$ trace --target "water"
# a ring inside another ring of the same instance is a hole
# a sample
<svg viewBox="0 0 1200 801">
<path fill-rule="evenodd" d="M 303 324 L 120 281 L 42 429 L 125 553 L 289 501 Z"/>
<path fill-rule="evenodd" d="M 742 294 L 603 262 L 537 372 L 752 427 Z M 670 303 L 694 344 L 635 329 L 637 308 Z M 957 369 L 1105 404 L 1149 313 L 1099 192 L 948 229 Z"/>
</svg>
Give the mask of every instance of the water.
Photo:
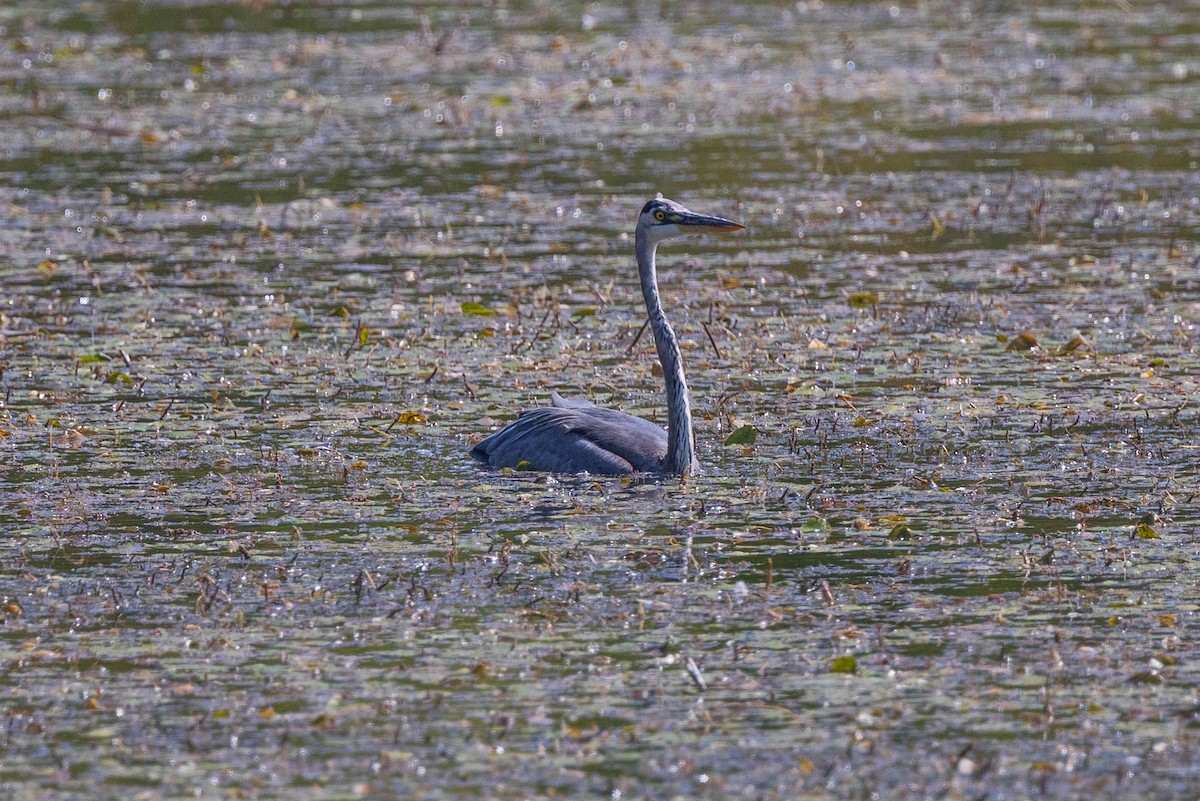
<svg viewBox="0 0 1200 801">
<path fill-rule="evenodd" d="M 0 276 L 0 496 L 4 549 L 0 670 L 6 712 L 0 782 L 14 799 L 98 796 L 298 798 L 607 795 L 625 798 L 1190 798 L 1195 795 L 1196 423 L 1197 212 L 1196 4 L 894 4 L 592 5 L 99 3 L 72 8 L 27 1 L 0 9 Z M 470 443 L 555 389 L 661 420 L 665 414 L 633 271 L 631 229 L 639 206 L 656 192 L 748 225 L 746 233 L 664 246 L 659 269 L 669 314 L 683 339 L 704 473 L 694 480 L 629 482 L 488 472 L 467 457 Z M 721 444 L 740 425 L 758 429 L 753 447 Z"/>
</svg>

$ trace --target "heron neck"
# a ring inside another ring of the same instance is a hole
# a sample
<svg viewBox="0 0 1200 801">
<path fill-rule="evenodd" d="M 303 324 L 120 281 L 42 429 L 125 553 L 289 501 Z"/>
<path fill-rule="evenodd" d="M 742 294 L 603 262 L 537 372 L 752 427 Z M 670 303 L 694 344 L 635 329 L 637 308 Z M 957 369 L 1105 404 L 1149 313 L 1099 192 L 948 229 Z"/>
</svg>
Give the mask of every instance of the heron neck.
<svg viewBox="0 0 1200 801">
<path fill-rule="evenodd" d="M 678 340 L 665 315 L 660 298 L 656 274 L 656 243 L 650 241 L 639 231 L 636 238 L 636 249 L 641 287 L 663 374 L 666 392 L 668 416 L 668 450 L 664 467 L 666 472 L 683 475 L 695 472 L 696 463 L 689 397 Z"/>
</svg>

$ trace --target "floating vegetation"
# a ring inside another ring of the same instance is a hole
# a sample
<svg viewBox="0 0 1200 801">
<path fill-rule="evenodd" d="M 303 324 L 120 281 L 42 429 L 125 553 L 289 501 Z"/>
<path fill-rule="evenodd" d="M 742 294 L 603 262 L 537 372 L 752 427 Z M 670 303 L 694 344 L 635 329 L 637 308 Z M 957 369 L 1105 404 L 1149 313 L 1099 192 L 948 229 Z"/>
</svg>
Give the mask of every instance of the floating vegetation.
<svg viewBox="0 0 1200 801">
<path fill-rule="evenodd" d="M 743 425 L 732 432 L 725 438 L 724 444 L 728 446 L 746 446 L 753 445 L 757 439 L 758 433 L 757 429 L 751 425 Z"/>
<path fill-rule="evenodd" d="M 490 309 L 479 303 L 475 302 L 464 302 L 461 307 L 463 313 L 468 315 L 487 316 L 494 316 L 497 314 L 494 310 Z"/>
<path fill-rule="evenodd" d="M 851 654 L 834 657 L 830 666 L 830 671 L 834 673 L 854 674 L 857 670 L 857 660 L 856 656 Z"/>
<path fill-rule="evenodd" d="M 177 1 L 62 4 L 16 0 L 0 8 L 0 255 L 0 596 L 4 798 L 670 798 L 1190 798 L 1195 795 L 1198 352 L 1200 305 L 1195 4 L 782 4 L 429 4 Z M 658 192 L 747 223 L 744 236 L 662 247 L 658 275 L 686 355 L 702 472 L 686 481 L 481 470 L 467 452 L 484 434 L 557 391 L 666 423 L 629 237 L 639 207 Z"/>
</svg>

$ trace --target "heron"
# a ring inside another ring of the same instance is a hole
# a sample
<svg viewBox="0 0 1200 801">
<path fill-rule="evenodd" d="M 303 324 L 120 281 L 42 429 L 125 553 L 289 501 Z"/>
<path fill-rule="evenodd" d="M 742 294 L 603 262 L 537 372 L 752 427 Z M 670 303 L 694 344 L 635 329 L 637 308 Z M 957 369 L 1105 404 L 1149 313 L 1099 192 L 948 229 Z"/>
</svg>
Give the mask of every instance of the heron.
<svg viewBox="0 0 1200 801">
<path fill-rule="evenodd" d="M 623 475 L 635 473 L 691 475 L 697 468 L 690 402 L 678 340 L 664 312 L 656 277 L 656 249 L 662 241 L 694 233 L 730 233 L 745 227 L 728 219 L 694 213 L 675 201 L 659 198 L 648 201 L 641 210 L 635 230 L 635 250 L 641 288 L 665 384 L 667 413 L 667 430 L 652 422 L 620 411 L 599 407 L 585 400 L 569 400 L 552 391 L 551 406 L 524 411 L 515 421 L 473 446 L 471 456 L 487 465 L 561 473 L 586 473 L 600 475 Z"/>
</svg>

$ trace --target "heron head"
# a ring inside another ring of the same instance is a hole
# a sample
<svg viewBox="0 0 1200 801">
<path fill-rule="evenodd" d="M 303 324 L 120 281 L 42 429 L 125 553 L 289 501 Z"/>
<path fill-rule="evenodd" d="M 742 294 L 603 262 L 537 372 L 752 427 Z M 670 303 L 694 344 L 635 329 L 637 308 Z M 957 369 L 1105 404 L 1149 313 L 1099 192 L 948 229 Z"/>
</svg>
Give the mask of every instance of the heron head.
<svg viewBox="0 0 1200 801">
<path fill-rule="evenodd" d="M 637 226 L 637 232 L 656 243 L 671 238 L 693 233 L 727 233 L 743 230 L 744 226 L 727 219 L 694 213 L 679 203 L 665 198 L 649 200 L 642 209 Z"/>
</svg>

